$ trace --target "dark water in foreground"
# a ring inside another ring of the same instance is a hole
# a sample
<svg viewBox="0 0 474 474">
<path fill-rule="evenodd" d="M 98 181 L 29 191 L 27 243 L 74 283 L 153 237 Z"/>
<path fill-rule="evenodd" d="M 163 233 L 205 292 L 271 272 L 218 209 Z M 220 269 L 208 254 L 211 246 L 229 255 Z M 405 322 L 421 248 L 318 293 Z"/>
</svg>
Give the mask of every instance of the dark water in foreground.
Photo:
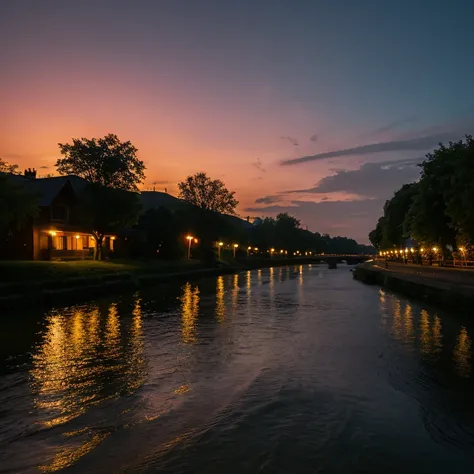
<svg viewBox="0 0 474 474">
<path fill-rule="evenodd" d="M 77 473 L 159 472 L 164 473 L 474 473 L 474 417 L 473 320 L 454 314 L 443 313 L 353 280 L 347 266 L 331 271 L 315 266 L 259 270 L 167 287 L 38 314 L 2 315 L 0 322 L 0 472 L 52 472 L 60 470 Z"/>
</svg>

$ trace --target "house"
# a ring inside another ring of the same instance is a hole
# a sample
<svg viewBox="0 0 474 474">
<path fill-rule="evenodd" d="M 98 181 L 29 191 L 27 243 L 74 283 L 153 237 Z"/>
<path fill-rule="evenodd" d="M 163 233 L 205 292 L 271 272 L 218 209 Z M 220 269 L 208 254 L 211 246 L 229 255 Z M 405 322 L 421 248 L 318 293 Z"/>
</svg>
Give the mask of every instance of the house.
<svg viewBox="0 0 474 474">
<path fill-rule="evenodd" d="M 38 199 L 39 213 L 19 230 L 11 230 L 0 246 L 0 259 L 40 260 L 93 258 L 96 243 L 91 233 L 81 226 L 78 214 L 78 205 L 81 193 L 85 189 L 86 181 L 76 176 L 64 176 L 45 178 L 36 178 L 36 173 L 25 173 L 25 176 L 15 175 L 10 175 L 10 179 L 31 193 L 36 195 Z M 104 254 L 113 250 L 115 236 L 107 235 L 104 240 L 102 248 Z"/>
</svg>

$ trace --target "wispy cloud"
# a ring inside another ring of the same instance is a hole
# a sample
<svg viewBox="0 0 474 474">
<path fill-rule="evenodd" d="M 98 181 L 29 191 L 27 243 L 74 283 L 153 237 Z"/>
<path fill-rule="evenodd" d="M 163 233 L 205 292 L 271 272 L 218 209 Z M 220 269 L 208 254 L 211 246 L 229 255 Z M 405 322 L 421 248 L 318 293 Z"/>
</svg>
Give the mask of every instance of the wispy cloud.
<svg viewBox="0 0 474 474">
<path fill-rule="evenodd" d="M 257 204 L 272 204 L 281 201 L 281 199 L 279 196 L 275 195 L 268 195 L 270 196 L 266 196 L 256 199 L 255 202 Z"/>
<path fill-rule="evenodd" d="M 372 131 L 365 135 L 381 135 L 385 133 L 390 131 L 395 130 L 407 124 L 415 122 L 418 116 L 412 115 L 392 122 L 387 124 Z"/>
<path fill-rule="evenodd" d="M 424 158 L 414 158 L 372 163 L 366 163 L 356 170 L 339 170 L 333 175 L 327 176 L 323 178 L 312 188 L 288 191 L 284 194 L 318 194 L 343 193 L 368 199 L 381 198 L 387 198 L 398 188 L 406 183 L 415 181 L 419 178 L 420 170 L 416 165 L 421 162 Z"/>
<path fill-rule="evenodd" d="M 263 166 L 262 162 L 261 161 L 258 157 L 256 161 L 251 163 L 253 167 L 262 172 L 266 172 L 266 170 Z"/>
<path fill-rule="evenodd" d="M 439 134 L 409 139 L 375 143 L 339 150 L 311 155 L 293 159 L 285 160 L 280 164 L 284 166 L 295 165 L 315 161 L 324 160 L 329 158 L 364 155 L 387 152 L 406 151 L 419 151 L 428 150 L 442 141 L 447 141 L 456 139 L 459 135 L 447 132 Z"/>
<path fill-rule="evenodd" d="M 294 146 L 299 146 L 299 143 L 297 139 L 293 137 L 289 136 L 281 136 L 280 138 L 289 142 Z"/>
</svg>

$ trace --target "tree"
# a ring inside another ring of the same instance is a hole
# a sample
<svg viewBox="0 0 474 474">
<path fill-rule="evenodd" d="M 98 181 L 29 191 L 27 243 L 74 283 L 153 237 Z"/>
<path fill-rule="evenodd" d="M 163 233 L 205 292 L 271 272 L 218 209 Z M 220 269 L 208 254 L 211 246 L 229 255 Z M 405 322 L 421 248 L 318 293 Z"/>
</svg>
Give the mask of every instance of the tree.
<svg viewBox="0 0 474 474">
<path fill-rule="evenodd" d="M 9 229 L 13 227 L 19 228 L 30 218 L 35 217 L 38 212 L 38 200 L 37 196 L 26 191 L 24 187 L 16 183 L 4 172 L 0 172 L 0 233 L 4 233 Z"/>
<path fill-rule="evenodd" d="M 18 168 L 19 168 L 17 164 L 12 165 L 0 158 L 0 173 L 9 174 L 19 174 Z"/>
<path fill-rule="evenodd" d="M 57 160 L 56 166 L 59 173 L 65 175 L 75 175 L 83 178 L 91 183 L 107 187 L 129 191 L 138 191 L 138 186 L 145 178 L 144 172 L 145 167 L 143 162 L 136 157 L 137 150 L 129 141 L 121 142 L 115 134 L 110 134 L 98 139 L 77 138 L 72 140 L 72 144 L 59 144 L 60 151 L 64 157 Z"/>
<path fill-rule="evenodd" d="M 378 220 L 376 227 L 369 234 L 369 239 L 372 244 L 376 249 L 379 249 L 386 245 L 383 245 L 385 226 L 385 220 L 384 216 L 381 216 Z"/>
<path fill-rule="evenodd" d="M 275 230 L 277 242 L 277 246 L 281 248 L 286 249 L 291 252 L 298 248 L 302 243 L 302 230 L 300 227 L 300 221 L 287 213 L 279 213 L 276 218 L 275 226 Z"/>
<path fill-rule="evenodd" d="M 188 176 L 185 181 L 179 183 L 179 197 L 184 200 L 202 209 L 216 212 L 224 214 L 235 214 L 235 209 L 239 202 L 234 197 L 235 192 L 230 192 L 221 180 L 213 180 L 204 173 L 200 172 L 192 176 Z"/>
<path fill-rule="evenodd" d="M 96 242 L 96 252 L 94 256 L 96 260 L 102 260 L 102 245 L 105 234 L 110 233 L 114 233 L 126 227 L 134 225 L 137 222 L 141 207 L 138 194 L 120 189 L 110 188 L 96 184 L 89 183 L 83 193 L 79 210 L 82 223 L 92 234 Z"/>
<path fill-rule="evenodd" d="M 459 239 L 464 243 L 474 244 L 474 183 L 473 179 L 474 167 L 474 139 L 467 134 L 466 141 L 450 142 L 448 146 L 442 145 L 431 154 L 427 154 L 427 158 L 423 163 L 423 178 L 432 182 L 436 180 L 445 205 L 444 213 L 450 224 L 451 228 L 455 230 Z"/>
</svg>

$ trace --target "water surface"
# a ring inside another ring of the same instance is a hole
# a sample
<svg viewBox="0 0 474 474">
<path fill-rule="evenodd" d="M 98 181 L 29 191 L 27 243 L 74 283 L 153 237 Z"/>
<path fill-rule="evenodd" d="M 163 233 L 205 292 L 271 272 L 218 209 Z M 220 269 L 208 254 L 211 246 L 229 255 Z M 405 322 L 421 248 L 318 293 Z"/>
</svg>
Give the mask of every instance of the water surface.
<svg viewBox="0 0 474 474">
<path fill-rule="evenodd" d="M 0 333 L 0 473 L 70 472 L 83 473 L 151 472 L 188 473 L 421 473 L 474 473 L 474 432 L 473 325 L 470 318 L 443 312 L 353 280 L 347 267 L 331 270 L 312 265 L 264 269 L 167 286 L 41 313 L 33 311 L 1 316 Z"/>
</svg>

